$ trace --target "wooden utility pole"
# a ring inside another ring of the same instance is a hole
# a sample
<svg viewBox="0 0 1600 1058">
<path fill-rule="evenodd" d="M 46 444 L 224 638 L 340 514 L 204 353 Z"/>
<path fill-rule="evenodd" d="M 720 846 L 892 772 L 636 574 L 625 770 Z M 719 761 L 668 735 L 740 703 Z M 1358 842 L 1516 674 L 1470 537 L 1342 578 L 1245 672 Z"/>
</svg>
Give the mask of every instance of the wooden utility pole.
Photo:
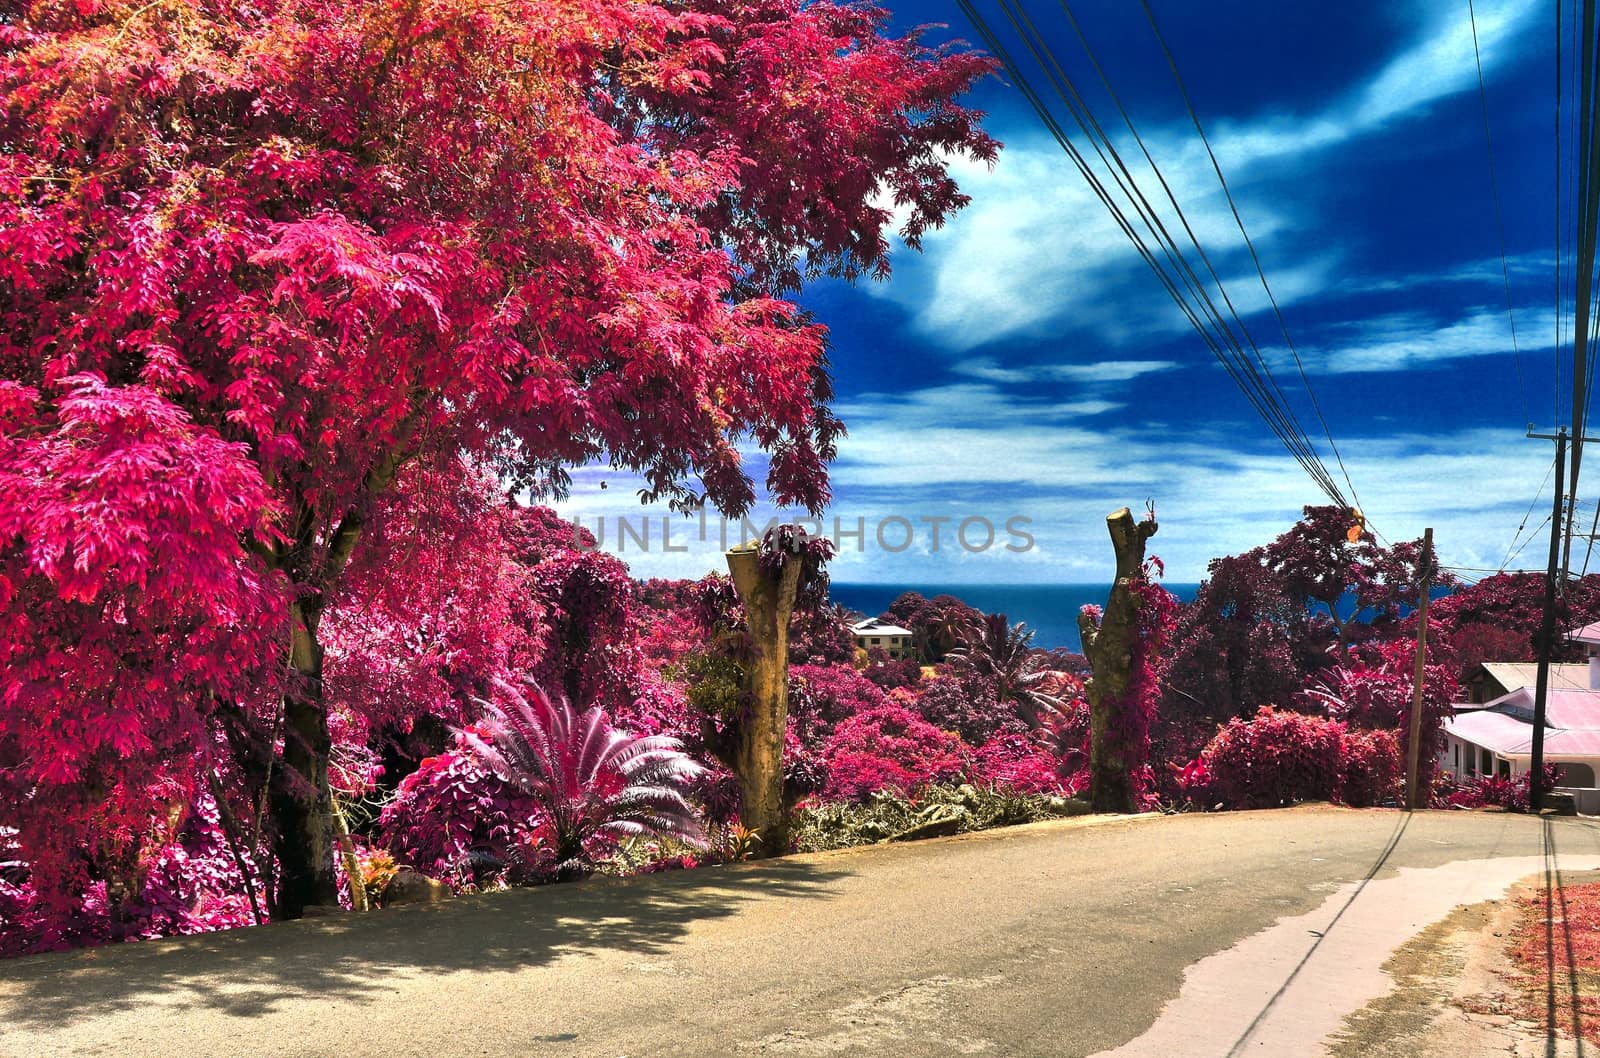
<svg viewBox="0 0 1600 1058">
<path fill-rule="evenodd" d="M 1433 528 L 1425 528 L 1422 553 L 1419 557 L 1419 591 L 1417 643 L 1414 673 L 1414 685 L 1409 730 L 1406 788 L 1406 811 L 1411 812 L 1418 808 L 1420 757 L 1421 723 L 1424 697 L 1429 598 L 1433 569 Z"/>
<path fill-rule="evenodd" d="M 1567 430 L 1562 426 L 1554 439 L 1557 445 L 1554 476 L 1555 492 L 1547 572 L 1546 592 L 1539 644 L 1539 663 L 1537 672 L 1533 723 L 1531 771 L 1529 779 L 1529 810 L 1537 813 L 1542 805 L 1543 791 L 1544 735 L 1549 679 L 1549 669 L 1554 645 L 1558 582 L 1565 574 L 1560 564 L 1564 521 L 1564 472 L 1567 442 Z"/>
</svg>

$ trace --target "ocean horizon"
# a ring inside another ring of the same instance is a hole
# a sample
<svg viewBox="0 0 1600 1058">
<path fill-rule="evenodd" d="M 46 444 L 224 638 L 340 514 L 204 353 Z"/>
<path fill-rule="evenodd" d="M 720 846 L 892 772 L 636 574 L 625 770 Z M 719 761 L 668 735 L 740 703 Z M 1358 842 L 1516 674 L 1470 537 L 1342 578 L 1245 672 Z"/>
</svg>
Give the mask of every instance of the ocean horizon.
<svg viewBox="0 0 1600 1058">
<path fill-rule="evenodd" d="M 1022 623 L 1034 633 L 1033 646 L 1044 648 L 1063 648 L 1074 651 L 1082 650 L 1076 617 L 1085 604 L 1105 605 L 1111 585 L 1107 583 L 1045 584 L 890 584 L 832 582 L 828 591 L 833 601 L 872 617 L 884 612 L 901 593 L 914 590 L 926 597 L 949 594 L 986 613 L 1004 613 L 1011 623 Z M 1195 597 L 1199 584 L 1162 584 L 1185 603 Z"/>
</svg>

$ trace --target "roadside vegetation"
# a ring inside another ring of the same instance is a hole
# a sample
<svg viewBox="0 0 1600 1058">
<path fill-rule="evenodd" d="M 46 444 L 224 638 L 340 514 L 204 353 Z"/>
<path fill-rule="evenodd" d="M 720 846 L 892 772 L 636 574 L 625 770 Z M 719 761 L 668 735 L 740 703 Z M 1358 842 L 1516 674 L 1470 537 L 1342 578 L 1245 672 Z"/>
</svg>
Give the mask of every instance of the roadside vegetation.
<svg viewBox="0 0 1600 1058">
<path fill-rule="evenodd" d="M 1507 1012 L 1522 1021 L 1545 1027 L 1551 1037 L 1559 1035 L 1600 1045 L 1600 881 L 1543 888 L 1520 900 L 1519 916 L 1508 945 L 1513 967 L 1508 983 L 1514 988 Z"/>
<path fill-rule="evenodd" d="M 948 596 L 902 595 L 883 616 L 913 631 L 914 657 L 860 650 L 827 590 L 828 543 L 777 525 L 700 580 L 639 581 L 588 534 L 528 499 L 566 496 L 575 468 L 625 471 L 660 510 L 746 515 L 761 494 L 780 506 L 820 513 L 843 425 L 832 414 L 827 333 L 795 300 L 808 281 L 886 275 L 894 238 L 910 249 L 967 203 L 953 176 L 958 161 L 993 162 L 999 148 L 960 98 L 995 65 L 978 54 L 895 35 L 882 9 L 795 0 L 563 0 L 235 3 L 230 0 L 40 0 L 0 18 L 0 745 L 0 955 L 221 929 L 481 890 L 951 833 L 1087 811 L 1223 810 L 1326 800 L 1365 807 L 1394 801 L 1410 679 L 1418 544 L 1381 545 L 1341 508 L 1313 507 L 1269 544 L 1214 562 L 1196 600 L 1180 606 L 1143 550 L 1156 524 L 1119 511 L 1116 588 L 1081 620 L 1087 656 L 1036 647 L 1027 628 Z M 1425 737 L 1434 740 L 1464 665 L 1529 652 L 1539 595 L 1534 580 L 1506 575 L 1463 588 L 1434 607 Z M 1436 791 L 1441 805 L 1515 801 L 1515 791 L 1487 786 Z M 1570 588 L 1571 619 L 1600 617 L 1600 576 Z"/>
<path fill-rule="evenodd" d="M 788 829 L 778 850 L 744 822 L 730 733 L 750 711 L 743 606 L 729 576 L 713 573 L 697 581 L 632 580 L 623 564 L 546 509 L 505 507 L 497 515 L 504 546 L 472 557 L 492 564 L 506 621 L 496 629 L 498 665 L 483 662 L 481 613 L 455 606 L 375 627 L 369 616 L 335 610 L 325 631 L 334 805 L 343 831 L 331 854 L 343 907 L 370 907 L 459 891 L 715 865 L 778 851 L 813 851 L 966 832 L 1087 812 L 1091 727 L 1082 656 L 1033 648 L 1028 630 L 951 598 L 899 597 L 885 616 L 915 632 L 915 657 L 899 659 L 857 648 L 848 629 L 853 615 L 830 603 L 822 575 L 792 619 L 781 783 Z M 1333 542 L 1314 550 L 1345 578 L 1338 598 L 1368 600 L 1336 621 L 1291 587 L 1318 579 L 1282 554 L 1286 540 L 1301 547 L 1318 527 L 1345 534 L 1332 512 L 1314 508 L 1272 545 L 1213 563 L 1213 576 L 1189 605 L 1160 600 L 1161 643 L 1144 688 L 1151 720 L 1135 782 L 1142 811 L 1215 811 L 1327 801 L 1361 807 L 1395 804 L 1401 783 L 1401 725 L 1409 705 L 1412 635 L 1403 583 L 1410 567 L 1369 542 Z M 76 852 L 86 880 L 64 921 L 55 918 L 21 831 L 5 829 L 0 914 L 6 952 L 244 926 L 273 915 L 271 840 L 255 831 L 254 800 L 233 800 L 229 781 L 149 797 L 145 829 L 131 836 L 133 892 L 113 889 L 114 872 L 88 847 Z M 1432 606 L 1435 652 L 1425 688 L 1430 739 L 1456 691 L 1456 676 L 1490 651 L 1525 650 L 1537 619 L 1535 579 L 1503 576 L 1455 591 Z M 1431 780 L 1437 807 L 1520 806 L 1526 787 L 1492 778 L 1462 786 Z M 1265 650 L 1278 664 L 1258 667 L 1252 650 Z"/>
</svg>

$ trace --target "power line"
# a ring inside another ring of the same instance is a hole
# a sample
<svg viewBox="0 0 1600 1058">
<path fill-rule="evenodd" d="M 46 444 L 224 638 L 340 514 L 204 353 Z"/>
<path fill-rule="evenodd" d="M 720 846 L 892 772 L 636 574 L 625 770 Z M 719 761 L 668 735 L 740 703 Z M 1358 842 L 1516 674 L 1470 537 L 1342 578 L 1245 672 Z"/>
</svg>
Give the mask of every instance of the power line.
<svg viewBox="0 0 1600 1058">
<path fill-rule="evenodd" d="M 1508 566 L 1517 559 L 1530 541 L 1537 537 L 1540 530 L 1551 522 L 1552 516 L 1547 514 L 1520 546 L 1517 547 L 1515 552 L 1508 556 L 1505 565 Z"/>
<path fill-rule="evenodd" d="M 1359 509 L 1361 504 L 1305 369 L 1302 359 L 1291 337 L 1280 307 L 1272 291 L 1255 246 L 1245 226 L 1234 198 L 1194 106 L 1175 59 L 1148 0 L 1141 0 L 1141 6 L 1164 55 L 1194 127 L 1199 136 L 1251 258 L 1301 380 L 1343 477 L 1351 492 L 1351 498 Z M 1520 355 L 1517 362 L 1520 384 Z M 1509 283 L 1507 279 L 1507 295 L 1509 300 Z M 1526 395 L 1522 400 L 1526 411 Z M 1503 241 L 1502 237 L 1502 259 L 1504 264 Z M 1513 341 L 1515 345 L 1515 332 L 1513 324 Z M 1061 0 L 1064 8 L 1067 0 Z"/>
<path fill-rule="evenodd" d="M 1512 543 L 1508 546 L 1507 553 L 1501 564 L 1502 571 L 1512 558 L 1513 551 L 1522 535 L 1529 518 L 1538 504 L 1546 484 L 1550 482 L 1554 472 L 1555 465 L 1553 458 L 1550 466 L 1537 490 L 1514 535 Z"/>
<path fill-rule="evenodd" d="M 1172 270 L 1169 274 L 1107 186 L 1074 143 L 1012 55 L 970 0 L 958 0 L 959 6 L 1087 183 L 1194 329 L 1269 427 L 1323 491 L 1341 506 L 1349 506 L 1284 397 L 1166 181 L 1124 109 L 1124 117 L 1228 309 L 1233 327 L 1213 302 L 1193 268 L 1089 107 L 1018 0 L 1000 0 L 1002 11 L 1109 175 L 1109 181 L 1128 203 Z M 1254 364 L 1232 328 L 1236 326 L 1255 354 Z"/>
<path fill-rule="evenodd" d="M 1058 0 L 1084 51 L 1106 91 L 1155 176 L 1172 208 L 1239 330 L 1251 347 L 1260 371 L 1243 354 L 1242 348 L 1228 329 L 1192 268 L 1181 257 L 1181 252 L 1172 242 L 1172 249 L 1178 254 L 1182 267 L 1188 272 L 1188 286 L 1202 297 L 1208 309 L 1221 325 L 1244 364 L 1251 380 L 1265 392 L 1270 384 L 1269 405 L 1286 428 L 1293 433 L 1313 467 L 1306 467 L 1326 492 L 1331 484 L 1334 494 L 1338 491 L 1287 403 L 1287 398 L 1270 373 L 1270 369 L 1248 329 L 1240 317 L 1210 258 L 1199 241 L 1182 207 L 1127 111 L 1066 0 Z M 1026 26 L 1025 44 L 1029 36 L 1038 43 L 1056 77 L 1071 95 L 1076 104 L 1073 110 L 1075 119 L 1080 109 L 1094 130 L 1092 135 L 1081 119 L 1078 123 L 1081 129 L 1088 135 L 1103 163 L 1110 167 L 1105 157 L 1108 151 L 1131 189 L 1143 212 L 1147 212 L 1162 235 L 1171 243 L 1171 236 L 1123 161 L 1115 146 L 1046 44 L 1024 8 L 1017 1 L 1008 6 L 1007 0 L 1000 0 L 1002 8 L 1018 33 L 1024 33 L 1019 21 Z M 1336 502 L 1347 506 L 1341 495 L 1336 495 Z M 1030 49 L 1038 60 L 1039 54 L 1030 42 Z M 1101 151 L 1100 143 L 1104 143 L 1106 149 Z M 1117 179 L 1120 188 L 1124 180 Z"/>
<path fill-rule="evenodd" d="M 1591 298 L 1594 292 L 1595 229 L 1600 213 L 1600 139 L 1595 133 L 1596 96 L 1600 83 L 1595 59 L 1595 0 L 1584 0 L 1582 8 L 1581 51 L 1579 85 L 1579 196 L 1573 339 L 1572 418 L 1573 436 L 1567 495 L 1577 496 L 1590 385 L 1590 315 L 1600 324 L 1600 313 L 1593 313 Z M 1571 524 L 1566 527 L 1564 569 L 1570 567 Z"/>
<path fill-rule="evenodd" d="M 1489 113 L 1475 15 L 1474 0 L 1468 0 L 1469 14 L 1477 73 L 1488 168 L 1498 244 L 1501 260 L 1506 309 L 1513 349 L 1524 422 L 1531 424 L 1522 360 L 1517 335 L 1509 277 L 1504 226 L 1492 145 Z"/>
</svg>

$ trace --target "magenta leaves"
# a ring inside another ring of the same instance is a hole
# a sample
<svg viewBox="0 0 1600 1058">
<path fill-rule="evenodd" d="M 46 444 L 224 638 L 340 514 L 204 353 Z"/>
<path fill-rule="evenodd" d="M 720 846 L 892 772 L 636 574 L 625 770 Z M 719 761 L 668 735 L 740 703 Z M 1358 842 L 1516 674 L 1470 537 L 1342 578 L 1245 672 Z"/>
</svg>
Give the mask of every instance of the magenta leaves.
<svg viewBox="0 0 1600 1058">
<path fill-rule="evenodd" d="M 578 714 L 568 703 L 554 701 L 532 684 L 525 691 L 502 681 L 495 701 L 482 703 L 486 719 L 478 728 L 465 730 L 462 737 L 495 776 L 537 803 L 545 831 L 543 852 L 549 870 L 561 878 L 585 874 L 621 839 L 656 834 L 703 847 L 705 834 L 685 793 L 704 769 L 684 754 L 678 741 L 667 736 L 638 736 L 613 729 L 606 714 L 596 706 Z"/>
</svg>

